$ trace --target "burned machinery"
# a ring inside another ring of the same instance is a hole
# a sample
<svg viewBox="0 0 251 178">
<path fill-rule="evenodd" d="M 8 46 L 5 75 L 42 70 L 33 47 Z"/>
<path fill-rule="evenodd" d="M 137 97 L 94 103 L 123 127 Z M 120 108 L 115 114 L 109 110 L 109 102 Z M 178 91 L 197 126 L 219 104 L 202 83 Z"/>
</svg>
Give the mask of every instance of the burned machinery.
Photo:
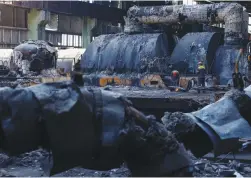
<svg viewBox="0 0 251 178">
<path fill-rule="evenodd" d="M 226 85 L 228 81 L 232 79 L 232 74 L 234 71 L 235 62 L 240 48 L 246 48 L 248 37 L 248 15 L 242 6 L 236 3 L 213 3 L 215 4 L 192 5 L 156 6 L 150 7 L 140 7 L 134 6 L 129 9 L 125 21 L 124 33 L 116 34 L 102 35 L 96 38 L 87 48 L 81 60 L 81 67 L 82 71 L 85 75 L 86 83 L 102 86 L 111 84 L 124 85 L 132 85 L 143 86 L 154 83 L 154 80 L 161 81 L 165 86 L 164 76 L 170 75 L 171 70 L 178 70 L 184 76 L 194 76 L 197 68 L 198 61 L 202 61 L 206 64 L 207 73 L 216 77 L 219 84 Z M 208 26 L 223 22 L 225 26 L 224 32 L 217 32 Z M 242 59 L 239 67 L 241 72 L 244 73 L 247 65 L 247 61 Z M 184 30 L 174 30 L 173 26 L 178 24 Z M 187 27 L 193 27 L 198 27 L 190 32 Z M 206 24 L 211 31 L 205 28 Z M 187 85 L 181 83 L 182 86 Z"/>
<path fill-rule="evenodd" d="M 90 169 L 105 170 L 120 166 L 125 161 L 133 176 L 174 176 L 176 172 L 183 173 L 179 176 L 188 176 L 186 168 L 193 165 L 193 161 L 185 149 L 190 150 L 195 156 L 200 157 L 213 150 L 216 156 L 233 151 L 238 151 L 242 146 L 239 138 L 250 138 L 251 132 L 249 111 L 251 102 L 250 87 L 243 92 L 230 91 L 222 99 L 195 112 L 189 113 L 166 113 L 160 122 L 152 116 L 145 116 L 134 108 L 131 103 L 120 94 L 94 88 L 79 87 L 75 84 L 70 82 L 57 82 L 37 85 L 21 89 L 1 88 L 0 93 L 1 112 L 0 129 L 0 148 L 11 155 L 16 155 L 42 147 L 52 151 L 53 163 L 52 174 L 66 170 L 76 166 L 82 166 Z M 203 143 L 203 146 L 198 147 L 198 143 Z"/>
<path fill-rule="evenodd" d="M 54 45 L 49 42 L 44 41 L 40 40 L 28 40 L 24 41 L 13 49 L 10 59 L 5 60 L 2 65 L 0 71 L 0 87 L 9 86 L 11 87 L 22 86 L 24 87 L 36 84 L 51 81 L 64 80 L 68 80 L 71 78 L 66 76 L 66 74 L 59 73 L 57 69 L 57 62 L 58 54 L 57 50 Z"/>
<path fill-rule="evenodd" d="M 57 60 L 57 51 L 53 45 L 51 43 L 39 40 L 26 40 L 28 41 L 24 41 L 19 45 L 14 48 L 12 57 L 10 63 L 10 69 L 12 70 L 16 70 L 22 74 L 26 74 L 30 71 L 39 73 L 43 70 L 52 68 L 56 68 Z"/>
</svg>

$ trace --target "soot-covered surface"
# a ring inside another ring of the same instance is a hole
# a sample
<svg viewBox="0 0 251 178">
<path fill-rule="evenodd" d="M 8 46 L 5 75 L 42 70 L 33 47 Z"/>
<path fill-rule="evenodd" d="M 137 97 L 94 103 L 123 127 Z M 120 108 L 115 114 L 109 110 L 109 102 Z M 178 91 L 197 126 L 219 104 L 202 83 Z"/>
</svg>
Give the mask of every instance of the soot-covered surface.
<svg viewBox="0 0 251 178">
<path fill-rule="evenodd" d="M 174 50 L 171 57 L 170 62 L 176 70 L 181 71 L 185 71 L 191 73 L 195 73 L 197 69 L 198 61 L 204 60 L 202 61 L 208 66 L 206 67 L 211 68 L 214 59 L 214 55 L 221 41 L 221 34 L 217 33 L 207 32 L 200 32 L 196 33 L 189 33 L 182 37 L 179 42 L 174 49 Z"/>
<path fill-rule="evenodd" d="M 204 93 L 199 93 L 196 91 L 192 90 L 188 92 L 171 92 L 170 90 L 164 89 L 141 88 L 135 87 L 110 87 L 108 86 L 103 88 L 106 90 L 113 91 L 113 92 L 122 94 L 123 95 L 128 98 L 147 98 L 152 99 L 157 98 L 168 99 L 166 98 L 184 99 L 188 99 L 196 101 L 196 102 L 209 104 L 210 102 L 214 101 L 214 94 L 220 93 L 222 92 L 215 92 L 207 91 Z"/>
<path fill-rule="evenodd" d="M 89 45 L 84 54 L 81 60 L 81 69 L 85 72 L 90 72 L 104 71 L 108 69 L 118 73 L 133 72 L 142 73 L 148 71 L 149 67 L 148 64 L 152 62 L 155 67 L 155 71 L 160 72 L 169 68 L 166 65 L 168 58 L 171 54 L 168 50 L 171 45 L 164 34 L 158 33 L 153 34 L 136 34 L 132 35 L 122 34 L 116 34 L 102 35 L 98 37 Z"/>
<path fill-rule="evenodd" d="M 224 85 L 232 79 L 232 73 L 234 69 L 236 59 L 238 59 L 239 47 L 233 46 L 225 46 L 223 45 L 218 48 L 215 54 L 215 61 L 212 68 L 213 70 L 212 72 L 217 76 L 219 76 L 221 84 Z M 247 67 L 247 63 L 246 56 L 241 56 L 239 59 L 239 71 L 244 74 L 245 72 L 246 74 Z"/>
<path fill-rule="evenodd" d="M 48 168 L 48 165 L 44 164 L 44 158 L 48 158 L 49 154 L 42 150 L 38 150 L 33 152 L 21 155 L 21 156 L 13 158 L 9 158 L 5 155 L 1 153 L 0 160 L 0 166 L 2 169 L 1 173 L 3 173 L 3 176 L 11 176 L 9 175 L 16 176 L 46 176 L 45 171 L 40 167 Z M 81 168 L 75 168 L 59 174 L 56 176 L 117 176 L 128 176 L 129 172 L 124 169 L 126 168 L 120 169 L 114 169 L 111 171 L 92 171 Z M 209 162 L 209 167 L 213 167 L 213 172 L 212 169 L 207 167 L 205 163 L 200 163 L 194 167 L 199 167 L 204 164 L 204 167 L 199 168 L 195 170 L 194 175 L 196 173 L 204 175 L 215 176 L 222 176 L 222 172 L 227 173 L 234 173 L 227 165 L 227 170 L 222 171 L 218 171 L 218 175 L 214 175 L 220 168 L 216 167 L 215 169 Z M 249 171 L 248 166 L 244 166 L 248 168 L 244 169 L 247 173 Z M 38 95 L 41 94 L 42 89 L 40 92 L 34 92 Z M 70 160 L 71 158 L 70 151 L 68 155 Z M 38 87 L 32 87 L 33 91 Z M 74 122 L 74 117 L 70 120 Z M 58 146 L 61 144 L 56 144 L 54 145 Z M 61 93 L 65 96 L 64 92 Z M 72 96 L 71 99 L 75 99 Z M 83 136 L 86 134 L 80 134 Z M 155 151 L 150 153 L 156 153 Z M 155 140 L 154 138 L 150 140 Z M 149 145 L 154 145 L 153 143 Z M 134 148 L 131 150 L 135 150 Z M 136 157 L 131 156 L 134 158 Z M 63 109 L 63 107 L 60 108 Z M 65 142 L 65 136 L 64 139 Z M 46 93 L 48 92 L 43 92 Z M 62 119 L 61 122 L 62 124 Z M 172 137 L 167 137 L 170 138 Z M 140 139 L 143 140 L 145 139 Z"/>
<path fill-rule="evenodd" d="M 48 163 L 48 159 L 49 153 L 41 149 L 35 151 L 23 154 L 17 157 L 8 157 L 6 154 L 0 153 L 0 177 L 25 177 L 29 176 L 34 177 L 38 177 L 49 176 L 46 172 L 45 168 Z M 223 177 L 228 176 L 235 177 L 234 173 L 240 174 L 245 177 L 251 177 L 251 164 L 241 163 L 237 161 L 232 161 L 226 162 L 225 160 L 212 162 L 206 159 L 197 159 L 195 163 L 193 175 L 195 177 Z M 53 176 L 57 177 L 59 176 L 66 177 L 86 176 L 95 177 L 127 177 L 131 175 L 129 171 L 124 165 L 120 168 L 115 168 L 109 171 L 102 171 L 90 170 L 79 167 L 71 169 Z"/>
<path fill-rule="evenodd" d="M 30 86 L 31 83 L 36 84 L 40 84 L 42 78 L 49 78 L 53 79 L 61 77 L 65 77 L 56 72 L 58 71 L 54 69 L 45 69 L 47 70 L 42 70 L 40 74 L 38 74 L 35 72 L 29 71 L 29 73 L 23 76 L 22 76 L 14 71 L 10 71 L 10 72 L 8 75 L 4 76 L 0 76 L 1 78 L 0 83 L 0 87 L 9 87 L 13 88 L 18 87 L 25 87 Z M 66 78 L 65 78 L 66 80 L 68 79 Z"/>
<path fill-rule="evenodd" d="M 144 6 L 140 7 L 138 6 L 134 6 L 129 9 L 127 13 L 128 20 L 126 22 L 125 28 L 125 32 L 129 33 L 141 31 L 140 27 L 142 23 L 145 24 L 162 24 L 185 23 L 220 23 L 225 22 L 225 44 L 240 44 L 241 39 L 247 39 L 248 30 L 247 29 L 247 18 L 246 13 L 241 5 L 236 3 L 215 3 L 211 4 L 184 5 L 162 6 Z"/>
</svg>

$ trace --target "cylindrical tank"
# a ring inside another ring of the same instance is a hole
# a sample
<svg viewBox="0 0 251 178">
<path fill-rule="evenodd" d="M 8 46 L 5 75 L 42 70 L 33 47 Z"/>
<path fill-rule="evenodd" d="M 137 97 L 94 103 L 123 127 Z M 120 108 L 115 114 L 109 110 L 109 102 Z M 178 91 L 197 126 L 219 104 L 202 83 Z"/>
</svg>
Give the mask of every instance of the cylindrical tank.
<svg viewBox="0 0 251 178">
<path fill-rule="evenodd" d="M 113 72 L 120 73 L 130 72 L 143 73 L 147 71 L 151 68 L 151 72 L 161 72 L 167 68 L 165 65 L 170 55 L 170 47 L 175 45 L 169 43 L 175 43 L 173 39 L 172 42 L 169 42 L 166 35 L 161 33 L 150 33 L 148 34 L 135 34 L 131 35 L 125 34 L 118 34 L 102 35 L 96 38 L 88 47 L 83 55 L 81 59 L 81 68 L 83 72 L 89 73 L 110 70 Z"/>
<path fill-rule="evenodd" d="M 57 52 L 55 48 L 49 43 L 44 41 L 36 40 L 27 40 L 29 41 L 25 41 L 19 45 L 14 48 L 14 55 L 16 55 L 17 53 L 21 53 L 21 56 L 18 54 L 18 56 L 14 56 L 14 62 L 16 66 L 17 65 L 19 64 L 15 63 L 22 60 L 27 60 L 30 62 L 29 69 L 29 70 L 34 71 L 40 71 L 44 69 L 54 68 L 55 67 Z M 20 58 L 17 60 L 15 60 L 16 58 Z"/>
<path fill-rule="evenodd" d="M 219 47 L 220 43 L 223 43 L 223 37 L 220 33 L 208 32 L 200 32 L 196 33 L 189 33 L 182 37 L 178 44 L 176 46 L 173 52 L 170 60 L 170 64 L 172 64 L 173 68 L 183 73 L 195 73 L 197 68 L 198 61 L 203 61 L 207 67 L 208 72 L 211 73 L 211 70 L 217 48 Z"/>
</svg>

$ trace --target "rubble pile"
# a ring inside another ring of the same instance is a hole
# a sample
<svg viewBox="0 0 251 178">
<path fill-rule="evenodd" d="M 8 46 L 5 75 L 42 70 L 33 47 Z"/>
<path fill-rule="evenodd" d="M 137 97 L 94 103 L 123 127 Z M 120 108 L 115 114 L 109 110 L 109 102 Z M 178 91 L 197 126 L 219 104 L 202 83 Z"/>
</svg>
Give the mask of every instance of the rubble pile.
<svg viewBox="0 0 251 178">
<path fill-rule="evenodd" d="M 234 160 L 230 161 L 230 159 L 227 163 L 223 162 L 213 162 L 205 159 L 201 159 L 196 162 L 194 168 L 195 169 L 193 175 L 195 177 L 238 177 L 236 176 L 250 177 L 251 173 L 251 164 L 241 163 L 238 161 Z"/>
<path fill-rule="evenodd" d="M 52 163 L 48 161 L 49 153 L 44 150 L 40 149 L 30 152 L 26 153 L 16 157 L 10 157 L 3 153 L 0 153 L 0 176 L 3 177 L 37 176 L 48 176 L 48 168 Z M 225 160 L 220 161 L 212 161 L 205 159 L 196 159 L 194 161 L 193 177 L 238 177 L 236 176 L 251 177 L 251 164 L 243 163 L 236 160 L 229 161 Z M 100 171 L 87 169 L 80 167 L 73 168 L 71 169 L 55 175 L 52 177 L 78 177 L 82 176 L 89 177 L 127 177 L 132 176 L 130 172 L 126 167 L 126 165 L 123 165 L 119 168 L 115 168 L 108 171 Z"/>
<path fill-rule="evenodd" d="M 32 84 L 40 84 L 42 78 L 52 78 L 59 77 L 63 76 L 59 74 L 56 69 L 45 69 L 44 71 L 43 69 L 39 75 L 37 72 L 28 71 L 30 72 L 25 75 L 20 75 L 13 71 L 11 71 L 8 75 L 4 76 L 1 76 L 0 87 L 7 87 L 16 88 L 17 86 L 20 87 L 26 87 L 31 85 Z"/>
<path fill-rule="evenodd" d="M 191 157 L 181 144 L 177 141 L 173 134 L 165 129 L 163 125 L 154 120 L 149 122 L 149 126 L 146 132 L 141 128 L 133 123 L 129 122 L 121 131 L 120 135 L 119 146 L 120 153 L 127 164 L 127 165 L 131 172 L 133 177 L 137 177 L 142 175 L 155 176 L 170 176 L 178 174 L 185 176 L 190 176 L 189 172 L 185 168 L 189 167 L 192 163 Z M 179 170 L 178 173 L 174 171 Z"/>
<path fill-rule="evenodd" d="M 65 82 L 47 83 L 25 88 L 12 89 L 5 87 L 0 90 L 0 104 L 1 108 L 0 129 L 0 146 L 3 151 L 15 157 L 11 157 L 1 154 L 2 173 L 11 174 L 24 173 L 41 176 L 47 175 L 50 169 L 50 176 L 61 173 L 66 175 L 75 174 L 89 174 L 103 176 L 116 176 L 120 175 L 127 176 L 202 176 L 224 176 L 232 174 L 248 174 L 250 166 L 243 163 L 232 162 L 228 164 L 219 161 L 215 162 L 199 159 L 211 151 L 216 157 L 231 152 L 237 152 L 244 147 L 239 138 L 246 139 L 251 137 L 250 117 L 248 111 L 250 104 L 251 88 L 247 88 L 244 92 L 231 91 L 218 101 L 191 113 L 176 112 L 172 113 L 166 112 L 160 121 L 151 115 L 147 116 L 135 109 L 130 101 L 121 94 L 95 88 L 80 87 L 71 81 Z M 41 148 L 51 151 L 52 161 L 46 164 L 49 154 L 42 150 L 29 152 Z M 30 167 L 34 167 L 35 172 L 31 172 Z M 127 165 L 119 169 L 123 163 Z M 128 173 L 125 167 L 131 171 Z M 91 170 L 99 170 L 91 173 Z"/>
<path fill-rule="evenodd" d="M 0 153 L 0 176 L 3 177 L 8 177 L 33 176 L 40 176 L 44 175 L 44 172 L 42 168 L 42 162 L 47 156 L 48 158 L 48 152 L 45 151 L 41 149 L 30 152 L 28 152 L 16 157 L 10 157 L 3 153 Z"/>
</svg>

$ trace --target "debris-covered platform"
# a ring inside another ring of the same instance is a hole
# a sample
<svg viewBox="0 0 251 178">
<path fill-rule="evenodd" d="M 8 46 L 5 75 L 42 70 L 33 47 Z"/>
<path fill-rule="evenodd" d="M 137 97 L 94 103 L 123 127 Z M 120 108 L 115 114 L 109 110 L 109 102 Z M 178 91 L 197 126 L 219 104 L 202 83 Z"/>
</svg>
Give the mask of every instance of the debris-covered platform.
<svg viewBox="0 0 251 178">
<path fill-rule="evenodd" d="M 215 91 L 205 90 L 205 92 L 198 93 L 195 89 L 188 92 L 172 92 L 166 89 L 150 89 L 152 88 L 147 89 L 135 87 L 120 87 L 108 86 L 103 88 L 103 89 L 117 93 L 121 94 L 129 99 L 133 103 L 135 107 L 146 114 L 153 114 L 157 117 L 162 117 L 165 111 L 174 112 L 180 111 L 181 112 L 190 112 L 195 111 L 204 106 L 211 103 L 216 101 L 222 97 L 227 91 L 225 90 L 220 91 Z"/>
<path fill-rule="evenodd" d="M 23 154 L 17 157 L 10 157 L 3 153 L 0 154 L 0 177 L 27 177 L 29 176 L 34 177 L 45 177 L 49 176 L 48 169 L 51 165 L 48 160 L 49 160 L 49 153 L 41 149 L 40 149 L 35 151 Z M 251 164 L 245 163 L 240 162 L 238 159 L 236 160 L 223 159 L 223 160 L 218 159 L 215 161 L 204 159 L 198 159 L 195 163 L 195 168 L 193 174 L 194 177 L 236 177 L 240 176 L 247 177 L 251 177 Z M 59 174 L 54 175 L 53 177 L 78 177 L 82 176 L 89 177 L 126 177 L 130 176 L 130 172 L 123 164 L 121 168 L 115 168 L 108 171 L 99 171 L 86 169 L 79 167 L 74 168 Z M 251 157 L 250 153 L 247 157 Z"/>
<path fill-rule="evenodd" d="M 247 175 L 250 167 L 247 163 L 237 163 L 225 164 L 224 159 L 216 161 L 210 161 L 201 159 L 212 150 L 216 157 L 233 152 L 237 154 L 240 150 L 245 149 L 251 134 L 249 108 L 251 100 L 251 87 L 242 92 L 235 90 L 227 92 L 220 100 L 195 111 L 186 112 L 171 112 L 167 110 L 161 117 L 156 119 L 152 116 L 146 116 L 136 109 L 133 104 L 124 96 L 130 97 L 124 93 L 115 92 L 89 87 L 81 87 L 72 82 L 59 82 L 36 85 L 31 87 L 13 89 L 5 87 L 0 90 L 1 115 L 0 134 L 1 149 L 5 152 L 0 156 L 1 172 L 2 176 L 22 176 L 26 174 L 37 176 L 55 175 L 68 176 L 77 176 L 81 175 L 90 176 L 163 176 L 221 176 L 240 174 Z M 182 97 L 181 93 L 169 93 L 169 97 L 173 94 Z M 163 98 L 168 98 L 167 93 L 163 92 Z M 154 98 L 161 98 L 156 94 Z M 45 150 L 36 150 L 41 147 Z M 29 109 L 29 113 L 23 112 Z M 51 155 L 52 160 L 48 161 Z M 191 93 L 191 97 L 196 96 Z M 75 168 L 80 166 L 84 168 Z"/>
</svg>

